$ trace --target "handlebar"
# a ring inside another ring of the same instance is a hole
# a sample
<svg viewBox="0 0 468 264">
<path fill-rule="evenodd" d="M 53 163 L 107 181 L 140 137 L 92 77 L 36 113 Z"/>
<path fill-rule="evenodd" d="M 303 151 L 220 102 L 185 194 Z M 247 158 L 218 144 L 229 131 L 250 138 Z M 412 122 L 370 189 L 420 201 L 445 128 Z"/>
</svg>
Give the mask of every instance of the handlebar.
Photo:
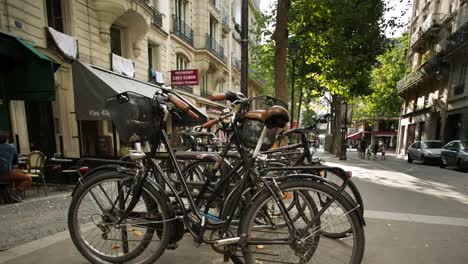
<svg viewBox="0 0 468 264">
<path fill-rule="evenodd" d="M 245 95 L 244 95 L 241 93 L 237 93 L 231 91 L 224 93 L 219 93 L 213 94 L 208 98 L 213 101 L 218 101 L 227 100 L 231 102 L 236 102 L 234 101 L 242 100 L 246 99 Z"/>
<path fill-rule="evenodd" d="M 191 117 L 195 119 L 199 119 L 199 115 L 194 112 L 190 110 L 191 108 L 188 104 L 181 100 L 176 96 L 172 94 L 169 94 L 168 97 L 168 101 L 174 105 L 177 108 L 185 113 Z"/>
<path fill-rule="evenodd" d="M 202 125 L 201 127 L 204 128 L 209 128 L 220 121 L 224 119 L 233 115 L 233 113 L 228 113 L 228 114 L 221 116 L 218 118 L 209 120 L 203 124 Z"/>
<path fill-rule="evenodd" d="M 217 119 L 213 119 L 209 120 L 203 124 L 202 125 L 203 128 L 209 128 L 215 124 L 219 122 L 219 120 Z"/>
<path fill-rule="evenodd" d="M 215 93 L 217 94 L 213 94 L 209 96 L 209 99 L 213 101 L 219 101 L 226 100 L 226 93 Z"/>
</svg>

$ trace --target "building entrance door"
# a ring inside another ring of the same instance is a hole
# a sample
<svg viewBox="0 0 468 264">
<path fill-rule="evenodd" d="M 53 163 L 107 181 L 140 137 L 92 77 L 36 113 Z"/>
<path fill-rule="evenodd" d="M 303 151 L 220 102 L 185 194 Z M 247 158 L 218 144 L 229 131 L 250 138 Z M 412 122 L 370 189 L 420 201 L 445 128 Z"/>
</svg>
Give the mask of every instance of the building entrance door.
<svg viewBox="0 0 468 264">
<path fill-rule="evenodd" d="M 27 123 L 30 148 L 31 151 L 38 150 L 44 153 L 51 158 L 56 151 L 55 133 L 53 117 L 52 108 L 51 102 L 31 101 L 30 102 L 26 101 L 25 106 Z"/>
</svg>

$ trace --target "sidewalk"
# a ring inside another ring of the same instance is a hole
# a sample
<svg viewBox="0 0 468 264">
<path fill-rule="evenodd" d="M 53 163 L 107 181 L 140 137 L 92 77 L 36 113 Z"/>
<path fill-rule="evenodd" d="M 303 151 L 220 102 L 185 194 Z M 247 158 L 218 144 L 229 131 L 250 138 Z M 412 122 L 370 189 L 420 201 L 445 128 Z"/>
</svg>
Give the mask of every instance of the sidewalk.
<svg viewBox="0 0 468 264">
<path fill-rule="evenodd" d="M 415 223 L 410 223 L 399 221 L 368 219 L 366 229 L 366 249 L 363 264 L 438 264 L 442 263 L 459 264 L 465 264 L 468 260 L 465 250 L 468 246 L 465 235 L 468 231 L 468 227 L 461 227 Z M 64 263 L 71 264 L 81 264 L 88 263 L 78 252 L 69 238 L 69 233 L 65 231 L 0 253 L 0 264 L 60 264 Z M 157 263 L 164 264 L 219 264 L 224 263 L 223 256 L 213 251 L 210 246 L 204 245 L 197 247 L 193 244 L 191 236 L 187 235 L 180 243 L 176 250 L 166 250 Z"/>
<path fill-rule="evenodd" d="M 44 197 L 30 198 L 28 195 L 25 200 L 20 203 L 0 205 L 0 251 L 22 244 L 30 242 L 66 230 L 66 220 L 69 204 L 71 199 L 70 192 L 61 191 L 50 193 L 48 197 Z"/>
</svg>

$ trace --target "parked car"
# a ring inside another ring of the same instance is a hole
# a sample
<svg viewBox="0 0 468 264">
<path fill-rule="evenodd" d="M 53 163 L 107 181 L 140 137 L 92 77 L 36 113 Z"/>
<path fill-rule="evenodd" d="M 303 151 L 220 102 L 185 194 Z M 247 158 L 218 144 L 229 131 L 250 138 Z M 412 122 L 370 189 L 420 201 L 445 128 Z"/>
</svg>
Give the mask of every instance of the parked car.
<svg viewBox="0 0 468 264">
<path fill-rule="evenodd" d="M 464 170 L 468 168 L 468 140 L 455 140 L 450 142 L 443 147 L 441 152 L 440 165 L 441 168 L 445 168 L 447 166 L 454 166 L 460 170 Z"/>
<path fill-rule="evenodd" d="M 437 140 L 425 140 L 421 141 L 418 141 L 414 143 L 409 147 L 408 152 L 408 162 L 411 163 L 415 160 L 421 161 L 424 165 L 430 162 L 439 162 L 441 150 L 444 145 L 443 141 Z"/>
</svg>

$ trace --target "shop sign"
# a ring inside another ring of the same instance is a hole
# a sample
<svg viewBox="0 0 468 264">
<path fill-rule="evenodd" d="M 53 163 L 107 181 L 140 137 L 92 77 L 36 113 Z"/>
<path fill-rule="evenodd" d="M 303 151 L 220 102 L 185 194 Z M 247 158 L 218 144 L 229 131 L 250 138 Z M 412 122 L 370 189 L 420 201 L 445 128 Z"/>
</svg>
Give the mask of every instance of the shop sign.
<svg viewBox="0 0 468 264">
<path fill-rule="evenodd" d="M 191 69 L 189 70 L 175 70 L 171 71 L 171 85 L 174 86 L 185 86 L 198 85 L 199 83 L 198 69 Z"/>
</svg>

